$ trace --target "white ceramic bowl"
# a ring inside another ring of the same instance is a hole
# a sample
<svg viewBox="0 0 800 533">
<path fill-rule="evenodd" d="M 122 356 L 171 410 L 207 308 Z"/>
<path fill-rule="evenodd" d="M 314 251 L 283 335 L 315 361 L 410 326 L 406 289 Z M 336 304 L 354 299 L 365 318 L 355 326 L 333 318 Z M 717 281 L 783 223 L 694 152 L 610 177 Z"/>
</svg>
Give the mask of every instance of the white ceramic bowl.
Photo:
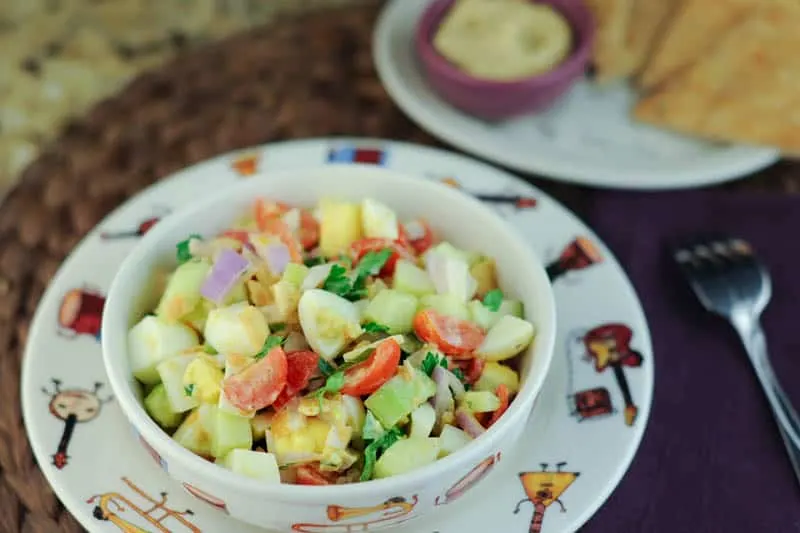
<svg viewBox="0 0 800 533">
<path fill-rule="evenodd" d="M 277 172 L 243 181 L 226 190 L 213 191 L 206 200 L 165 218 L 146 235 L 124 261 L 110 289 L 103 318 L 102 337 L 104 363 L 116 399 L 143 444 L 165 470 L 191 494 L 242 521 L 282 531 L 313 532 L 357 531 L 365 524 L 373 531 L 418 517 L 454 500 L 488 474 L 499 458 L 516 444 L 546 377 L 554 346 L 555 312 L 551 286 L 541 263 L 527 244 L 492 211 L 473 198 L 445 185 L 413 178 L 374 166 L 338 165 L 306 170 Z M 148 288 L 157 267 L 175 263 L 175 244 L 190 234 L 213 235 L 227 227 L 245 211 L 259 195 L 298 205 L 313 206 L 322 195 L 359 200 L 369 196 L 392 206 L 403 219 L 424 215 L 438 234 L 458 246 L 485 253 L 497 261 L 499 283 L 506 293 L 524 302 L 526 317 L 537 327 L 537 335 L 521 366 L 521 390 L 503 417 L 484 434 L 462 450 L 421 469 L 396 477 L 347 485 L 325 486 L 269 485 L 234 474 L 189 452 L 171 439 L 143 410 L 141 393 L 129 368 L 126 339 L 128 330 L 158 299 Z"/>
</svg>

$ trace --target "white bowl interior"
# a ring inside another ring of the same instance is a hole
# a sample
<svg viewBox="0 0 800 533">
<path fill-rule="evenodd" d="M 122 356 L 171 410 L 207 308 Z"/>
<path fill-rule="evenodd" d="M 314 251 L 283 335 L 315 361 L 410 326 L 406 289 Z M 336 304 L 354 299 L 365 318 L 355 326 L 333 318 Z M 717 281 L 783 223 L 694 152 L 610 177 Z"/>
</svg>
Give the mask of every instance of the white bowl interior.
<svg viewBox="0 0 800 533">
<path fill-rule="evenodd" d="M 261 196 L 279 200 L 295 205 L 312 206 L 323 196 L 357 200 L 370 197 L 386 203 L 404 220 L 423 216 L 441 237 L 457 246 L 483 253 L 496 259 L 499 284 L 508 296 L 523 300 L 526 316 L 537 328 L 536 341 L 524 358 L 520 369 L 522 389 L 506 415 L 492 429 L 501 427 L 505 419 L 516 418 L 514 412 L 529 408 L 542 385 L 552 356 L 555 330 L 554 306 L 550 283 L 540 262 L 527 244 L 498 216 L 474 198 L 445 185 L 415 178 L 372 166 L 342 165 L 297 171 L 275 172 L 269 175 L 251 178 L 222 191 L 214 191 L 211 198 L 165 218 L 146 235 L 125 260 L 112 285 L 105 308 L 102 333 L 104 357 L 110 381 L 120 405 L 137 430 L 148 438 L 169 439 L 136 403 L 141 404 L 140 388 L 131 373 L 126 352 L 127 330 L 153 308 L 159 296 L 151 287 L 159 268 L 175 266 L 175 245 L 193 233 L 208 236 L 217 234 L 250 209 L 255 198 Z"/>
</svg>

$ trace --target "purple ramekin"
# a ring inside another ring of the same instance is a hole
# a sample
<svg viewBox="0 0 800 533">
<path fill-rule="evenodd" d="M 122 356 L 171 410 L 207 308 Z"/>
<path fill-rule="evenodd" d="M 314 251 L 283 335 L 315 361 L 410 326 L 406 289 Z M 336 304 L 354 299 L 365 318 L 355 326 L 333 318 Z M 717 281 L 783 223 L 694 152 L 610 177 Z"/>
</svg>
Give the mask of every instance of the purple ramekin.
<svg viewBox="0 0 800 533">
<path fill-rule="evenodd" d="M 550 5 L 564 16 L 570 24 L 573 34 L 573 48 L 570 56 L 554 69 L 543 74 L 508 82 L 479 79 L 463 72 L 441 55 L 432 45 L 433 35 L 455 0 L 433 0 L 426 9 L 417 26 L 415 38 L 415 48 L 427 80 L 437 93 L 454 106 L 478 118 L 493 121 L 504 120 L 521 114 L 544 110 L 556 102 L 584 73 L 589 63 L 594 35 L 594 22 L 592 14 L 582 0 L 535 0 L 539 3 Z"/>
</svg>

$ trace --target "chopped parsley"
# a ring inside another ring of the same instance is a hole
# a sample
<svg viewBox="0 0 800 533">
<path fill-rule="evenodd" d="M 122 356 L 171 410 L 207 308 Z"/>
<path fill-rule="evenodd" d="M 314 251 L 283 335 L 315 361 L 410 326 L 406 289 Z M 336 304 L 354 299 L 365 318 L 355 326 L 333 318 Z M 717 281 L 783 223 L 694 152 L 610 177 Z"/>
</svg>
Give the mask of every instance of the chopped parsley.
<svg viewBox="0 0 800 533">
<path fill-rule="evenodd" d="M 428 352 L 424 358 L 421 363 L 421 370 L 430 377 L 437 366 L 440 366 L 446 369 L 448 368 L 448 363 L 446 358 L 440 357 L 432 352 Z"/>
<path fill-rule="evenodd" d="M 362 326 L 363 330 L 368 333 L 389 333 L 389 327 L 381 324 L 376 323 L 371 321 L 372 322 L 368 322 Z"/>
<path fill-rule="evenodd" d="M 452 373 L 462 382 L 464 382 L 465 378 L 463 371 L 459 368 L 453 368 Z"/>
<path fill-rule="evenodd" d="M 270 326 L 271 330 L 274 332 L 282 331 L 286 329 L 286 324 L 284 323 L 275 323 L 271 325 Z"/>
<path fill-rule="evenodd" d="M 346 267 L 337 264 L 333 265 L 322 285 L 323 290 L 331 292 L 351 301 L 357 301 L 367 296 L 366 282 L 369 276 L 377 275 L 394 252 L 388 248 L 378 252 L 367 252 L 354 270 L 354 277 L 348 276 Z"/>
<path fill-rule="evenodd" d="M 196 234 L 191 234 L 186 240 L 179 242 L 176 246 L 176 257 L 179 264 L 185 263 L 191 260 L 192 256 L 190 252 L 190 242 L 192 239 L 201 240 L 202 238 L 201 236 Z"/>
<path fill-rule="evenodd" d="M 207 344 L 203 344 L 203 349 L 204 353 L 211 355 L 217 355 L 218 353 L 216 349 L 215 349 L 211 346 Z"/>
<path fill-rule="evenodd" d="M 287 338 L 275 335 L 269 335 L 266 340 L 261 350 L 255 355 L 256 359 L 260 359 L 264 357 L 274 348 L 278 346 L 282 346 L 286 339 Z"/>
<path fill-rule="evenodd" d="M 403 437 L 402 431 L 396 427 L 392 427 L 384 433 L 378 438 L 369 443 L 364 450 L 364 464 L 360 480 L 365 481 L 372 479 L 374 472 L 374 467 L 379 455 L 386 451 L 390 447 Z"/>
<path fill-rule="evenodd" d="M 184 387 L 184 394 L 187 396 L 191 397 L 193 393 L 195 388 L 195 384 L 189 384 Z"/>
<path fill-rule="evenodd" d="M 322 409 L 322 403 L 326 393 L 330 393 L 334 394 L 339 392 L 344 385 L 344 371 L 338 370 L 327 377 L 325 384 L 319 389 L 311 393 L 311 397 L 318 398 L 320 405 L 320 409 Z"/>
<path fill-rule="evenodd" d="M 494 312 L 498 311 L 503 301 L 503 292 L 499 289 L 493 289 L 486 293 L 484 297 L 482 302 L 485 307 Z"/>
</svg>

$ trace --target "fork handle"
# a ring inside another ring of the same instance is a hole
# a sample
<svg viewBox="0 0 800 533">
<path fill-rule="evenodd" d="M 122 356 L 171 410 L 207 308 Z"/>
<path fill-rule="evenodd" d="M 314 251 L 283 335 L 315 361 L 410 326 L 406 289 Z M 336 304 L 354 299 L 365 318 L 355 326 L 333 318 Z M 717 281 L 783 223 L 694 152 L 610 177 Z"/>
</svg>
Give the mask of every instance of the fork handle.
<svg viewBox="0 0 800 533">
<path fill-rule="evenodd" d="M 790 455 L 794 466 L 800 458 L 800 417 L 792 406 L 790 400 L 779 384 L 769 361 L 765 335 L 759 323 L 754 321 L 746 324 L 734 322 L 735 326 L 741 337 L 752 365 L 770 405 L 787 447 L 791 446 Z M 795 467 L 796 473 L 799 468 Z"/>
</svg>

